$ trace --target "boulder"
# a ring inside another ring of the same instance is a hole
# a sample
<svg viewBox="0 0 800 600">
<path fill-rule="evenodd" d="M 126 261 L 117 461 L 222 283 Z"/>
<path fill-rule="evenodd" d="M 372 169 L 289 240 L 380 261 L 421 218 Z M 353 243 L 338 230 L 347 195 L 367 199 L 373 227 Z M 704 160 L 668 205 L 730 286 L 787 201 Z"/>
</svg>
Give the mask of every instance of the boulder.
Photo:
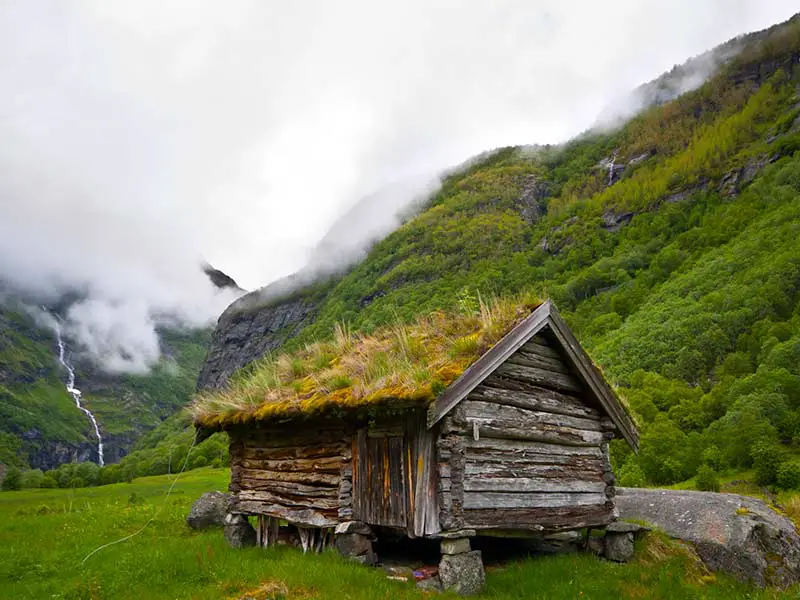
<svg viewBox="0 0 800 600">
<path fill-rule="evenodd" d="M 373 552 L 372 541 L 372 536 L 355 533 L 335 534 L 335 546 L 342 556 L 363 564 L 374 564 L 377 560 L 377 555 Z"/>
<path fill-rule="evenodd" d="M 485 575 L 480 551 L 472 551 L 466 553 L 442 556 L 439 568 L 439 575 L 442 586 L 445 591 L 451 591 L 463 595 L 472 595 L 480 593 L 483 589 L 485 584 Z"/>
<path fill-rule="evenodd" d="M 604 539 L 603 548 L 603 555 L 609 560 L 617 562 L 627 562 L 634 556 L 634 534 L 631 532 L 615 532 L 607 531 Z"/>
<path fill-rule="evenodd" d="M 257 538 L 255 529 L 251 526 L 247 518 L 241 515 L 228 514 L 225 519 L 224 526 L 224 536 L 229 545 L 234 548 L 240 548 L 257 545 Z"/>
<path fill-rule="evenodd" d="M 224 526 L 226 516 L 228 512 L 231 495 L 219 492 L 209 492 L 202 495 L 192 506 L 189 514 L 186 519 L 187 524 L 194 529 L 202 529 L 215 526 Z"/>
<path fill-rule="evenodd" d="M 647 521 L 664 531 L 669 535 L 692 544 L 705 564 L 712 570 L 726 572 L 743 581 L 750 581 L 761 586 L 770 585 L 785 587 L 800 581 L 800 539 L 791 520 L 777 513 L 761 500 L 740 495 L 705 492 L 628 488 L 617 488 L 616 505 L 621 518 Z"/>
</svg>

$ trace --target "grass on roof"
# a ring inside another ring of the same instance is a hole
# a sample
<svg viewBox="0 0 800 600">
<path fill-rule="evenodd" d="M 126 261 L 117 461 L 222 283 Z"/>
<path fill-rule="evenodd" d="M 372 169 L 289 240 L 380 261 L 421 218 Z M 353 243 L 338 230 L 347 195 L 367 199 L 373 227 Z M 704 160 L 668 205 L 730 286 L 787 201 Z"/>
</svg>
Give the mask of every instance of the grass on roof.
<svg viewBox="0 0 800 600">
<path fill-rule="evenodd" d="M 413 323 L 382 327 L 369 334 L 352 332 L 346 325 L 337 325 L 330 340 L 313 343 L 294 353 L 267 355 L 232 378 L 226 390 L 200 393 L 189 408 L 196 423 L 205 427 L 215 427 L 325 412 L 335 408 L 352 409 L 394 401 L 404 401 L 426 405 L 462 374 L 464 370 L 532 312 L 542 301 L 527 295 L 513 298 L 497 299 L 487 302 L 478 299 L 473 308 L 466 308 L 462 302 L 459 310 L 437 312 L 419 318 Z"/>
</svg>

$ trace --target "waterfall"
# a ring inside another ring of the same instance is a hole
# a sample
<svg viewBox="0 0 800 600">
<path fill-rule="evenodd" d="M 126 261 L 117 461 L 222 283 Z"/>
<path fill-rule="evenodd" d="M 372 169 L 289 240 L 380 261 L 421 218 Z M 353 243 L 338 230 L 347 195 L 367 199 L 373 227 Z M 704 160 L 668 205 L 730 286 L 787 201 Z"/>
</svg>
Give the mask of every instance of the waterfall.
<svg viewBox="0 0 800 600">
<path fill-rule="evenodd" d="M 75 387 L 75 373 L 66 356 L 66 347 L 61 334 L 61 327 L 57 320 L 54 320 L 55 329 L 59 353 L 58 359 L 67 372 L 68 376 L 66 384 L 66 389 L 75 401 L 77 408 L 87 415 L 93 426 L 98 442 L 98 463 L 100 467 L 104 466 L 104 457 L 103 442 L 96 419 L 92 412 L 83 406 L 81 400 L 81 391 Z"/>
<path fill-rule="evenodd" d="M 617 155 L 618 151 L 615 151 L 610 161 L 609 167 L 608 186 L 613 185 L 614 181 L 614 172 L 615 162 Z"/>
</svg>

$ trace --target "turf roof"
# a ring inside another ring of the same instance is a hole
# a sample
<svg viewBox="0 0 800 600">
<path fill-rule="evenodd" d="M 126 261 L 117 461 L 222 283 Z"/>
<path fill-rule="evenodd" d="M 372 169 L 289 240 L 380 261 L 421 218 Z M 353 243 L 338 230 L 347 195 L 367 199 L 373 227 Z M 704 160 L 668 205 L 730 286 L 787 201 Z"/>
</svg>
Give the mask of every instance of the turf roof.
<svg viewBox="0 0 800 600">
<path fill-rule="evenodd" d="M 368 334 L 351 332 L 344 326 L 336 326 L 332 340 L 310 344 L 297 352 L 266 356 L 236 375 L 225 390 L 200 393 L 190 407 L 195 424 L 208 428 L 222 428 L 233 425 L 323 413 L 338 409 L 347 410 L 400 402 L 427 406 L 446 388 L 460 377 L 465 370 L 541 304 L 539 300 L 526 297 L 514 299 L 497 299 L 489 303 L 480 303 L 474 310 L 440 311 L 419 318 L 413 323 L 382 327 Z"/>
</svg>

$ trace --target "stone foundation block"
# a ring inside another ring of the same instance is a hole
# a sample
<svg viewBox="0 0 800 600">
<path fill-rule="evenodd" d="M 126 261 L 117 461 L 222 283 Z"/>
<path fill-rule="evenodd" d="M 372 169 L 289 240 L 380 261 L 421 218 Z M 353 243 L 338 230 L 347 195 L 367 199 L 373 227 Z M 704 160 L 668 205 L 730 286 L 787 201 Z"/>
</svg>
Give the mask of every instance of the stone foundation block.
<svg viewBox="0 0 800 600">
<path fill-rule="evenodd" d="M 439 575 L 442 586 L 446 591 L 452 591 L 462 595 L 472 595 L 480 593 L 485 585 L 485 574 L 480 551 L 472 551 L 461 554 L 443 555 L 439 567 Z"/>
</svg>

